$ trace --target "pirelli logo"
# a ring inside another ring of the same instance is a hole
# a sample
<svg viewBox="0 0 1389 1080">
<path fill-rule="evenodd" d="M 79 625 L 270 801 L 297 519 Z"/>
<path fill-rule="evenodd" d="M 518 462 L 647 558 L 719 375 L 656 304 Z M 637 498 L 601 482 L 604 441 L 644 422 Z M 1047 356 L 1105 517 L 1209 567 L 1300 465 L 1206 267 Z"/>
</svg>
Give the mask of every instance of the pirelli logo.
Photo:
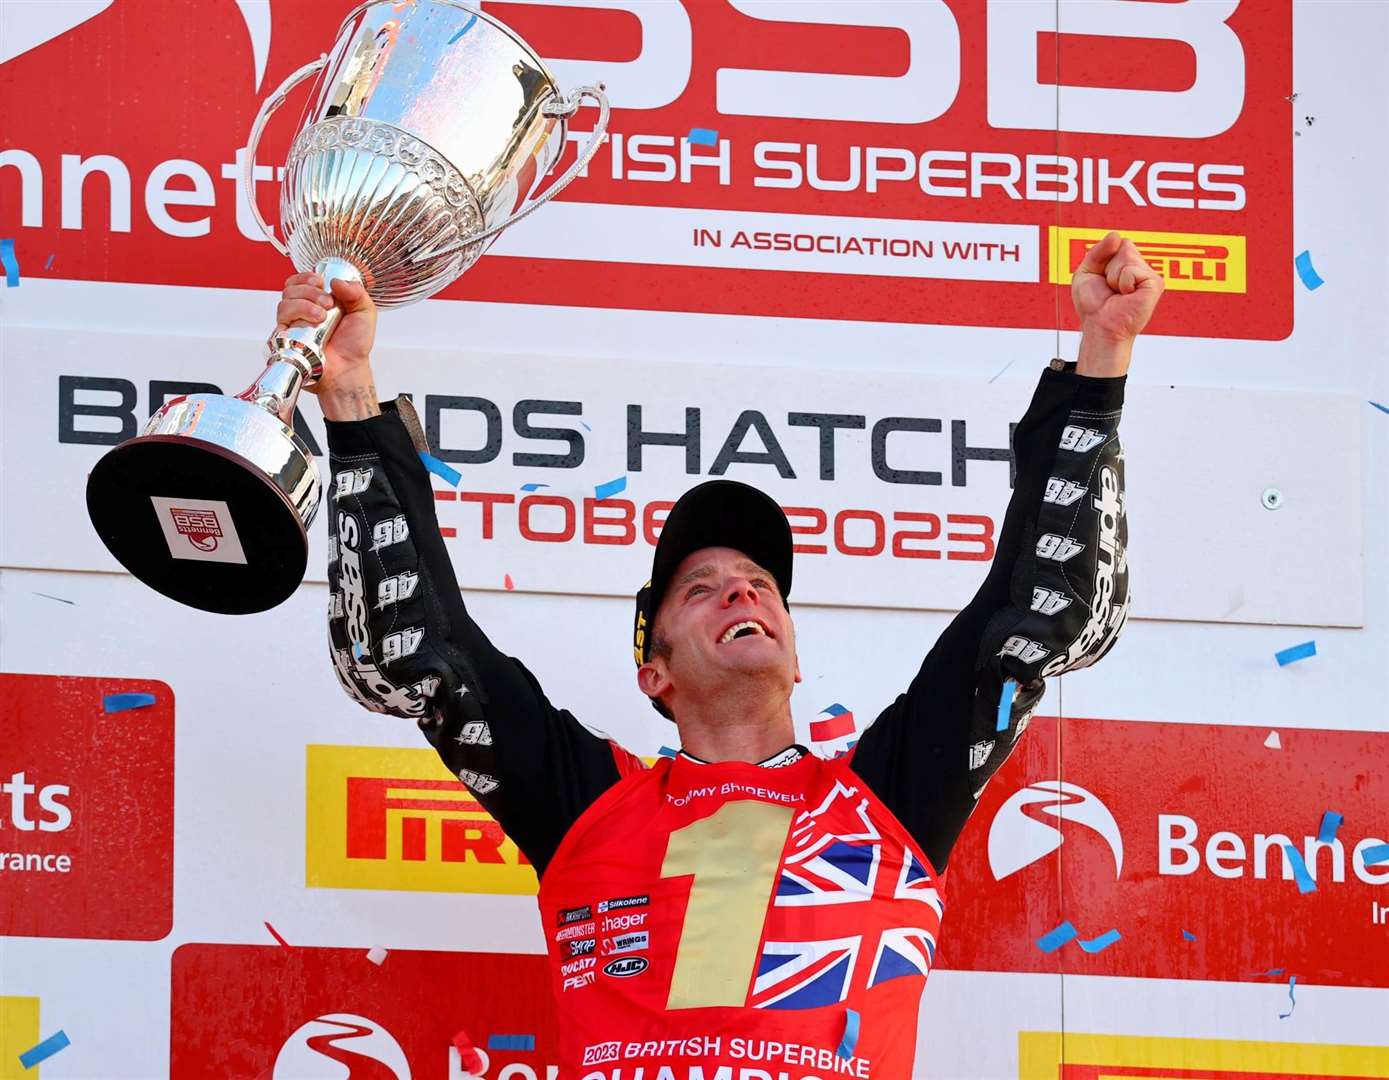
<svg viewBox="0 0 1389 1080">
<path fill-rule="evenodd" d="M 539 887 L 534 870 L 503 831 L 457 778 L 452 777 L 432 748 L 410 749 L 322 745 L 309 745 L 306 760 L 306 886 L 312 887 L 534 895 Z"/>
<path fill-rule="evenodd" d="M 1120 1080 L 1127 1077 L 1149 1080 L 1323 1080 L 1389 1077 L 1389 1047 L 1210 1039 L 1097 1035 L 1060 1032 L 1019 1032 L 1019 1080 Z"/>
<path fill-rule="evenodd" d="M 1145 260 L 1165 277 L 1167 289 L 1242 294 L 1247 293 L 1246 236 L 1125 231 L 1123 235 L 1134 243 Z M 1049 280 L 1055 284 L 1067 284 L 1089 248 L 1107 233 L 1107 229 L 1049 226 Z"/>
</svg>

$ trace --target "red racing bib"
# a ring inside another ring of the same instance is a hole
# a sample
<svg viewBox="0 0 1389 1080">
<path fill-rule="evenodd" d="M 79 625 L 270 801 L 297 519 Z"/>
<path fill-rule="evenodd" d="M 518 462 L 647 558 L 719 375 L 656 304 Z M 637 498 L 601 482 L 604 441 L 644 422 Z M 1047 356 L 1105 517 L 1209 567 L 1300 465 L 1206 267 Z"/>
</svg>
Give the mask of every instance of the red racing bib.
<svg viewBox="0 0 1389 1080">
<path fill-rule="evenodd" d="M 935 952 L 943 908 L 935 873 L 899 822 L 848 767 L 848 757 L 826 761 L 807 754 L 791 765 L 775 768 L 740 762 L 702 764 L 679 756 L 625 777 L 587 810 L 569 831 L 543 877 L 539 897 L 561 1021 L 561 1075 L 579 1080 L 910 1080 L 919 1001 Z M 859 1034 L 850 1051 L 844 1037 L 856 1027 Z"/>
</svg>

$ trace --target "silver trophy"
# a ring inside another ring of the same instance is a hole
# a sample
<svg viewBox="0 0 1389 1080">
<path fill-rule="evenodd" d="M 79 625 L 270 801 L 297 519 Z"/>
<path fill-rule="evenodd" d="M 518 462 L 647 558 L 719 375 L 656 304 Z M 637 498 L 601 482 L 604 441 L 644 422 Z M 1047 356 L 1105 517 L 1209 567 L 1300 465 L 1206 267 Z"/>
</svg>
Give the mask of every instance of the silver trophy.
<svg viewBox="0 0 1389 1080">
<path fill-rule="evenodd" d="M 518 35 L 490 15 L 451 0 L 377 0 L 360 5 L 344 20 L 331 53 L 297 70 L 263 103 L 251 130 L 245 166 L 249 179 L 264 126 L 294 86 L 322 72 L 321 81 L 288 156 L 279 206 L 285 244 L 275 237 L 251 198 L 253 213 L 272 243 L 302 271 L 313 269 L 325 278 L 361 281 L 378 307 L 395 307 L 427 298 L 450 284 L 476 261 L 499 232 L 537 209 L 569 184 L 590 161 L 607 132 L 608 104 L 600 84 L 563 95 L 544 62 Z M 298 392 L 322 376 L 325 345 L 341 315 L 335 307 L 318 327 L 292 327 L 269 338 L 267 366 L 251 386 L 238 395 L 194 394 L 172 399 L 151 416 L 142 433 L 109 451 L 91 471 L 87 489 L 88 514 L 107 548 L 137 578 L 176 601 L 220 613 L 250 613 L 276 606 L 297 589 L 307 566 L 307 532 L 320 502 L 320 481 L 311 453 L 292 427 Z M 566 145 L 568 121 L 586 97 L 595 100 L 600 112 L 590 138 L 569 170 L 540 192 Z"/>
</svg>

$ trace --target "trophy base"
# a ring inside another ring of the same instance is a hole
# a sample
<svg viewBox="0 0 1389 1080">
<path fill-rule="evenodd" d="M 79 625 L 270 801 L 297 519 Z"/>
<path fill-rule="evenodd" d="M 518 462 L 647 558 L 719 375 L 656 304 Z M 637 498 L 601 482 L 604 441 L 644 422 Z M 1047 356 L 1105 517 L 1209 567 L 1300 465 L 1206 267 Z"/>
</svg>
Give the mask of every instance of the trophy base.
<svg viewBox="0 0 1389 1080">
<path fill-rule="evenodd" d="M 163 595 L 194 608 L 222 614 L 248 614 L 272 608 L 291 596 L 304 577 L 308 554 L 307 529 L 318 507 L 318 479 L 311 454 L 297 436 L 263 408 L 241 400 L 217 395 L 195 395 L 170 402 L 151 418 L 144 433 L 107 452 L 90 473 L 86 492 L 89 516 L 107 549 L 132 575 Z M 217 441 L 188 434 L 200 426 Z"/>
</svg>

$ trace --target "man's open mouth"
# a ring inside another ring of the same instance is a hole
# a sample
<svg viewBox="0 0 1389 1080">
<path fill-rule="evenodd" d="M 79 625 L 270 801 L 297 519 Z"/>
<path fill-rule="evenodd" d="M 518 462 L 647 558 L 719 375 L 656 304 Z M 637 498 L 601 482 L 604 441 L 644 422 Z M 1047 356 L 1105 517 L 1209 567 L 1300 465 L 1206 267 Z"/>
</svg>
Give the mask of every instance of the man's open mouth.
<svg viewBox="0 0 1389 1080">
<path fill-rule="evenodd" d="M 720 646 L 739 638 L 751 636 L 762 636 L 774 638 L 770 631 L 762 624 L 755 620 L 745 620 L 733 624 L 725 630 L 718 640 Z"/>
</svg>

